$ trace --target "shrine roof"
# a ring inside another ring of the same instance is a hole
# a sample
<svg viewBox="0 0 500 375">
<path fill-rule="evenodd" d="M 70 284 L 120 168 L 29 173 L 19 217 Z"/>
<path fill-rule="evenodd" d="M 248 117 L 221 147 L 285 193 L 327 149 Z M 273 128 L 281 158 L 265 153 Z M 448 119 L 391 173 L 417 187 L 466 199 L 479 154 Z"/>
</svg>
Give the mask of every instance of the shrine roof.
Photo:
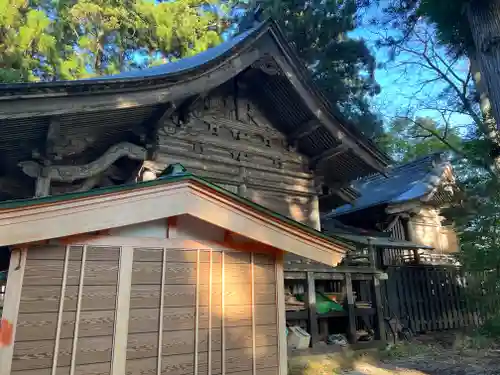
<svg viewBox="0 0 500 375">
<path fill-rule="evenodd" d="M 376 174 L 355 181 L 351 186 L 359 192 L 360 197 L 351 204 L 347 204 L 340 207 L 323 216 L 324 219 L 339 217 L 357 211 L 380 205 L 394 205 L 417 200 L 426 201 L 436 198 L 436 194 L 447 177 L 452 177 L 451 166 L 450 162 L 440 153 L 436 153 L 387 169 L 387 176 Z"/>
<path fill-rule="evenodd" d="M 90 140 L 85 155 L 71 163 L 86 163 L 96 158 L 114 143 L 135 139 L 138 128 L 146 128 L 167 103 L 180 103 L 208 92 L 237 77 L 240 84 L 247 87 L 249 93 L 277 129 L 297 144 L 298 150 L 305 155 L 325 162 L 324 172 L 333 175 L 336 183 L 343 185 L 356 178 L 384 170 L 391 160 L 375 144 L 335 109 L 313 83 L 309 73 L 274 21 L 268 20 L 247 31 L 200 54 L 162 65 L 140 70 L 124 72 L 116 75 L 71 81 L 58 81 L 0 85 L 0 174 L 17 169 L 20 161 L 32 159 L 33 150 L 39 149 L 45 143 L 51 117 L 57 119 L 61 136 L 65 139 L 80 139 Z M 327 154 L 331 150 L 336 149 L 342 144 L 346 150 Z"/>
</svg>

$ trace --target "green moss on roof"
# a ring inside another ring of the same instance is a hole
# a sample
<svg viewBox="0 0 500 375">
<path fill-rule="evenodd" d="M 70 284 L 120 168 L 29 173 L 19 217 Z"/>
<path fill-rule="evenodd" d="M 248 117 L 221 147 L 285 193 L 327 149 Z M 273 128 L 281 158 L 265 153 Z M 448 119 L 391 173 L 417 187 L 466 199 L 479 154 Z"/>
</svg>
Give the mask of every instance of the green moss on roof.
<svg viewBox="0 0 500 375">
<path fill-rule="evenodd" d="M 285 223 L 309 233 L 312 235 L 351 249 L 353 247 L 341 239 L 331 236 L 326 235 L 314 229 L 260 205 L 248 199 L 242 197 L 193 174 L 187 173 L 185 168 L 179 164 L 175 164 L 167 167 L 157 180 L 95 189 L 84 192 L 78 192 L 44 197 L 15 200 L 0 202 L 0 213 L 4 210 L 35 206 L 45 204 L 58 203 L 83 198 L 119 192 L 123 192 L 189 180 L 194 181 L 225 195 L 238 202 Z"/>
</svg>

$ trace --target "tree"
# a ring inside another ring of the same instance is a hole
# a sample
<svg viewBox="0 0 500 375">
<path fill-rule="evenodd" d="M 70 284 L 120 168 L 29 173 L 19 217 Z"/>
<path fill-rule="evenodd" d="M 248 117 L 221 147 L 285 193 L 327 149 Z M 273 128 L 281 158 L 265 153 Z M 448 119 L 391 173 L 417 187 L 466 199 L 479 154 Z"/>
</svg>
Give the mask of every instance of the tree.
<svg viewBox="0 0 500 375">
<path fill-rule="evenodd" d="M 393 44 L 404 42 L 422 18 L 429 24 L 435 26 L 440 42 L 446 46 L 451 56 L 455 58 L 466 56 L 471 61 L 472 75 L 480 92 L 482 113 L 486 125 L 490 128 L 490 132 L 497 133 L 500 120 L 500 77 L 497 73 L 497 68 L 500 64 L 500 44 L 497 36 L 500 32 L 500 0 L 459 0 L 455 1 L 437 0 L 389 0 L 389 5 L 385 10 L 392 26 L 398 27 L 403 31 L 402 38 L 392 40 Z M 498 134 L 491 134 L 489 138 L 498 143 Z"/>
<path fill-rule="evenodd" d="M 482 310 L 483 328 L 490 334 L 500 335 L 500 316 L 493 306 L 498 306 L 500 291 L 500 239 L 498 231 L 500 221 L 500 189 L 498 161 L 496 154 L 498 143 L 496 126 L 489 116 L 487 102 L 477 72 L 477 66 L 462 53 L 457 53 L 465 42 L 457 29 L 447 28 L 445 22 L 435 23 L 437 30 L 423 20 L 411 20 L 412 28 L 403 28 L 397 39 L 393 34 L 382 41 L 381 45 L 389 46 L 394 58 L 390 68 L 397 69 L 407 88 L 409 82 L 416 81 L 415 89 L 407 94 L 412 99 L 399 115 L 405 119 L 393 122 L 384 142 L 390 145 L 389 151 L 403 159 L 436 149 L 449 150 L 454 156 L 453 160 L 455 175 L 460 191 L 443 214 L 453 221 L 460 238 L 461 249 L 460 256 L 464 271 L 474 276 L 468 278 L 470 295 Z M 442 45 L 447 31 L 447 37 L 456 41 L 455 49 L 450 48 L 450 44 Z M 420 117 L 423 113 L 431 115 L 435 122 L 422 122 Z M 451 22 L 454 9 L 449 9 L 448 14 L 436 13 Z M 414 142 L 415 136 L 425 138 L 422 144 Z M 456 6 L 455 2 L 443 3 L 451 8 Z M 419 12 L 427 2 L 422 0 Z M 463 26 L 463 22 L 454 24 L 458 27 Z"/>
<path fill-rule="evenodd" d="M 430 118 L 420 118 L 412 119 L 405 117 L 401 117 L 393 120 L 387 127 L 387 131 L 380 139 L 379 144 L 393 159 L 399 162 L 405 162 L 437 152 L 452 152 L 455 150 L 461 150 L 461 146 L 462 140 L 456 129 L 452 128 L 448 129 L 443 125 Z"/>
<path fill-rule="evenodd" d="M 7 82 L 50 80 L 68 80 L 115 73 L 193 55 L 219 43 L 226 26 L 225 19 L 219 15 L 219 6 L 207 7 L 207 3 L 199 0 L 181 0 L 157 3 L 146 0 L 84 0 L 74 1 L 0 0 L 0 5 L 4 10 L 0 16 L 0 81 Z"/>
<path fill-rule="evenodd" d="M 45 57 L 55 53 L 56 41 L 48 32 L 51 21 L 44 11 L 27 7 L 25 0 L 0 0 L 0 8 L 3 10 L 0 13 L 0 80 L 3 82 L 14 82 L 34 80 L 39 71 L 43 71 L 43 61 Z"/>
<path fill-rule="evenodd" d="M 430 116 L 439 121 L 444 129 L 455 128 L 466 141 L 472 139 L 481 142 L 481 148 L 470 153 L 467 148 L 472 147 L 472 143 L 464 143 L 467 147 L 453 150 L 456 155 L 465 158 L 486 169 L 493 175 L 500 175 L 500 159 L 497 155 L 499 143 L 499 134 L 489 120 L 488 112 L 485 108 L 483 98 L 479 92 L 474 67 L 467 58 L 457 55 L 450 54 L 448 49 L 441 44 L 434 28 L 422 21 L 413 25 L 412 31 L 405 34 L 403 39 L 396 41 L 393 35 L 379 34 L 379 46 L 389 46 L 392 59 L 386 66 L 400 76 L 399 80 L 394 83 L 405 87 L 408 105 L 400 110 L 398 116 L 413 119 L 424 116 Z M 440 135 L 434 134 L 438 139 Z"/>
<path fill-rule="evenodd" d="M 334 104 L 345 117 L 357 124 L 360 129 L 367 135 L 371 137 L 377 137 L 383 133 L 382 120 L 370 109 L 369 98 L 380 93 L 380 88 L 375 79 L 374 74 L 376 62 L 363 40 L 352 39 L 347 34 L 356 28 L 357 16 L 356 0 L 347 0 L 343 1 L 329 0 L 296 1 L 292 0 L 261 0 L 258 5 L 264 10 L 264 17 L 272 17 L 280 24 L 287 37 L 303 61 L 309 68 L 316 84 L 330 102 Z"/>
</svg>

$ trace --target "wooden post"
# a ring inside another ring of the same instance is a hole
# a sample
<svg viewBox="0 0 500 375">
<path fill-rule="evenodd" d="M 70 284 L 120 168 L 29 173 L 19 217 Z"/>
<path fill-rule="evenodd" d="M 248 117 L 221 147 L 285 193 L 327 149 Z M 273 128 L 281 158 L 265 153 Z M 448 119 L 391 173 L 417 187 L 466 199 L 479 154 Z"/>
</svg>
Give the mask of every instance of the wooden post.
<svg viewBox="0 0 500 375">
<path fill-rule="evenodd" d="M 50 177 L 46 176 L 45 177 L 43 174 L 38 177 L 37 177 L 35 185 L 35 195 L 34 195 L 36 198 L 41 197 L 45 197 L 50 195 L 50 191 L 51 181 Z"/>
<path fill-rule="evenodd" d="M 380 288 L 380 281 L 376 273 L 376 265 L 375 261 L 376 257 L 376 249 L 371 242 L 368 238 L 368 248 L 371 262 L 371 266 L 374 272 L 372 279 L 373 281 L 373 301 L 376 311 L 376 323 L 375 340 L 386 340 L 385 330 L 385 326 L 383 312 L 382 300 Z"/>
<path fill-rule="evenodd" d="M 355 312 L 354 297 L 352 285 L 352 278 L 350 273 L 345 273 L 345 282 L 347 303 L 348 325 L 347 336 L 350 343 L 352 344 L 356 343 L 356 317 Z"/>
<path fill-rule="evenodd" d="M 374 303 L 376 310 L 376 323 L 375 340 L 386 340 L 385 327 L 383 312 L 382 301 L 380 289 L 380 281 L 377 275 L 375 273 L 373 276 L 373 289 Z"/>
<path fill-rule="evenodd" d="M 316 308 L 316 292 L 315 283 L 314 272 L 307 272 L 307 300 L 309 320 L 309 327 L 311 338 L 311 348 L 318 342 L 319 335 L 318 322 Z"/>
<path fill-rule="evenodd" d="M 277 297 L 277 304 L 278 308 L 277 312 L 278 332 L 279 365 L 279 371 L 278 375 L 286 375 L 288 367 L 287 353 L 288 347 L 287 345 L 286 328 L 285 292 L 283 262 L 283 251 L 276 255 L 276 275 L 277 285 L 276 289 Z M 223 370 L 221 375 L 225 375 L 225 343 L 222 348 L 222 365 Z M 224 270 L 222 281 L 224 285 Z M 223 340 L 225 340 L 224 331 L 223 332 Z"/>
</svg>

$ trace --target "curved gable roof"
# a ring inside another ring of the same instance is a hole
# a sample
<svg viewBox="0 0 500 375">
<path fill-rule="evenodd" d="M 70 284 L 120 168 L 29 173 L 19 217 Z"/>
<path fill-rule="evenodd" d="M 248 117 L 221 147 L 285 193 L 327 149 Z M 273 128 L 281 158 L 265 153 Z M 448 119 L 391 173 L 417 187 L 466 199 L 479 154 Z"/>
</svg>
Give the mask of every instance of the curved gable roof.
<svg viewBox="0 0 500 375">
<path fill-rule="evenodd" d="M 309 142 L 308 156 L 315 157 L 319 160 L 336 158 L 336 164 L 343 164 L 343 170 L 352 172 L 343 175 L 340 183 L 356 177 L 383 170 L 391 160 L 383 153 L 353 125 L 341 118 L 311 81 L 308 73 L 274 21 L 268 20 L 230 40 L 197 55 L 174 62 L 141 70 L 126 72 L 111 76 L 72 81 L 61 81 L 0 85 L 0 121 L 23 121 L 37 117 L 58 115 L 78 116 L 91 112 L 107 112 L 145 108 L 183 99 L 208 92 L 251 67 L 261 67 L 271 61 L 279 71 L 280 78 L 288 84 L 282 92 L 283 83 L 268 88 L 266 94 L 282 97 L 291 96 L 301 101 L 283 105 L 292 110 L 300 110 L 307 112 L 303 117 L 311 117 L 310 121 L 300 124 L 291 123 L 287 136 L 295 136 L 301 132 L 301 143 Z M 324 153 L 342 143 L 348 152 L 342 150 L 331 155 Z M 72 122 L 77 123 L 79 119 L 73 118 Z M 290 123 L 289 118 L 283 121 Z"/>
</svg>

